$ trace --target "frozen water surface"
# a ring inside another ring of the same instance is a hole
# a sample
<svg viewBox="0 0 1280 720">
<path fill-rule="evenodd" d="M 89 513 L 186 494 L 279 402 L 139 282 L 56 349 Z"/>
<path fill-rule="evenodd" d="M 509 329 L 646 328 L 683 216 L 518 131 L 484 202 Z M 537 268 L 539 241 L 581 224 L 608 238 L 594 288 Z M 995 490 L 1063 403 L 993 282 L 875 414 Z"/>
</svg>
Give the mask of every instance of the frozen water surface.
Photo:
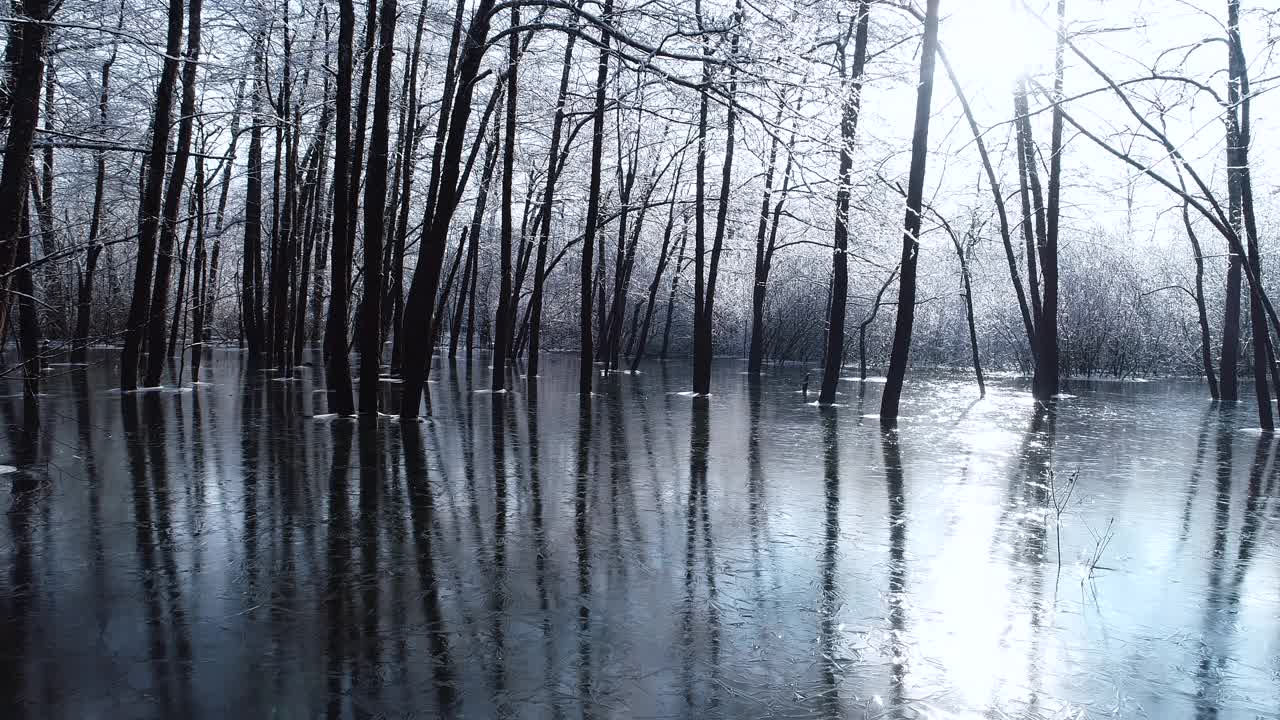
<svg viewBox="0 0 1280 720">
<path fill-rule="evenodd" d="M 487 361 L 433 370 L 430 423 L 315 422 L 327 412 L 319 371 L 285 384 L 246 369 L 244 353 L 213 351 L 203 385 L 188 393 L 107 394 L 118 377 L 114 353 L 49 378 L 39 434 L 27 429 L 15 379 L 0 402 L 6 511 L 0 519 L 0 718 L 494 718 L 1276 718 L 1280 702 L 1280 510 L 1275 445 L 1257 432 L 1247 403 L 1220 411 L 1195 382 L 1070 383 L 1054 414 L 1039 413 L 1018 381 L 1000 378 L 981 402 L 967 377 L 913 374 L 898 434 L 883 435 L 876 420 L 880 385 L 846 381 L 840 408 L 816 410 L 797 394 L 804 370 L 777 370 L 752 388 L 737 362 L 717 363 L 711 399 L 681 397 L 692 381 L 687 365 L 654 362 L 639 375 L 607 374 L 581 409 L 573 360 L 549 355 L 536 388 L 490 395 Z M 400 387 L 385 383 L 383 409 L 394 410 Z"/>
</svg>

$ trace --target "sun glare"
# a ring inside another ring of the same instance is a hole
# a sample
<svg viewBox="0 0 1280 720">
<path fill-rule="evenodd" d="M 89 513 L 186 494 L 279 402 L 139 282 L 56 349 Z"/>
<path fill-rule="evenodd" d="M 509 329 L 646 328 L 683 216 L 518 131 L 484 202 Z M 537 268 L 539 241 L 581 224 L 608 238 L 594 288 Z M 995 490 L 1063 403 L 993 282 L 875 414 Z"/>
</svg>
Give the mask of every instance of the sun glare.
<svg viewBox="0 0 1280 720">
<path fill-rule="evenodd" d="M 1021 72 L 1036 72 L 1052 54 L 1052 34 L 1022 7 L 1017 7 L 1009 0 L 973 0 L 969 2 L 954 4 L 952 13 L 943 18 L 939 36 L 944 51 L 962 82 L 967 86 L 1002 90 L 1009 87 Z"/>
</svg>

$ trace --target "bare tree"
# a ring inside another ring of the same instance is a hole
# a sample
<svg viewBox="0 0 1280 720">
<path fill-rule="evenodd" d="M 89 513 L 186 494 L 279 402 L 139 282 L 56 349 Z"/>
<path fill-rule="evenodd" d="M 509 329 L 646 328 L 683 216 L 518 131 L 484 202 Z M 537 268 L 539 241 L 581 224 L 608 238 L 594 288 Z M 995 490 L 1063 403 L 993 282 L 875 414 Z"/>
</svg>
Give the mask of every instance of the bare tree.
<svg viewBox="0 0 1280 720">
<path fill-rule="evenodd" d="M 825 405 L 834 403 L 844 352 L 845 322 L 848 287 L 848 232 L 852 153 L 861 102 L 864 69 L 866 63 L 870 13 L 870 0 L 862 0 L 854 17 L 850 19 L 849 28 L 837 44 L 837 66 L 840 77 L 842 98 L 841 117 L 841 137 L 832 266 L 831 300 L 827 326 L 827 342 L 824 355 L 823 374 L 819 403 Z M 846 50 L 849 34 L 854 34 L 854 54 L 851 68 L 847 63 Z"/>
<path fill-rule="evenodd" d="M 900 270 L 897 315 L 889 368 L 881 405 L 880 420 L 882 425 L 890 427 L 897 423 L 902 388 L 907 366 L 915 311 L 919 238 L 922 223 L 923 195 L 928 147 L 928 137 L 936 50 L 938 42 L 938 22 L 939 0 L 927 0 L 915 115 Z"/>
<path fill-rule="evenodd" d="M 140 224 L 138 236 L 138 249 L 129 314 L 126 322 L 124 344 L 121 357 L 121 381 L 123 391 L 136 390 L 139 359 L 149 317 L 152 276 L 156 261 L 156 236 L 160 226 L 168 141 L 174 88 L 179 68 L 179 54 L 183 23 L 183 0 L 169 0 L 166 50 L 161 75 L 156 92 L 151 130 L 152 138 L 145 189 L 140 210 Z"/>
</svg>

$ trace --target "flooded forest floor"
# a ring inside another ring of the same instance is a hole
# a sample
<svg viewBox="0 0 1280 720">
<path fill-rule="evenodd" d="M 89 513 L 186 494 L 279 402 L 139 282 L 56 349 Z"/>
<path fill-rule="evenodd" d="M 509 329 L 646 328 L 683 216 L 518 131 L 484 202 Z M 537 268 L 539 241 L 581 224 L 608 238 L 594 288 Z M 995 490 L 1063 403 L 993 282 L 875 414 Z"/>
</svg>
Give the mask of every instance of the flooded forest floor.
<svg viewBox="0 0 1280 720">
<path fill-rule="evenodd" d="M 0 483 L 7 485 L 0 525 L 0 718 L 492 718 L 1278 718 L 1280 702 L 1280 443 L 1251 429 L 1250 408 L 1212 406 L 1197 382 L 1073 383 L 1051 413 L 1037 409 L 1022 381 L 998 379 L 982 401 L 969 377 L 922 373 L 910 376 L 898 432 L 883 434 L 876 419 L 880 385 L 844 380 L 837 408 L 819 409 L 799 392 L 803 368 L 777 368 L 752 385 L 737 361 L 717 361 L 709 402 L 690 401 L 691 368 L 683 362 L 649 362 L 637 373 L 602 376 L 586 412 L 580 412 L 575 359 L 551 355 L 535 389 L 491 395 L 486 357 L 432 370 L 430 421 L 402 425 L 391 416 L 366 424 L 327 418 L 321 371 L 304 366 L 291 381 L 246 368 L 242 352 L 215 350 L 200 386 L 120 395 L 116 353 L 95 353 L 87 367 L 52 366 L 42 389 L 39 431 L 26 427 L 20 380 L 7 379 L 0 402 Z M 395 407 L 400 386 L 386 381 L 385 407 Z"/>
</svg>

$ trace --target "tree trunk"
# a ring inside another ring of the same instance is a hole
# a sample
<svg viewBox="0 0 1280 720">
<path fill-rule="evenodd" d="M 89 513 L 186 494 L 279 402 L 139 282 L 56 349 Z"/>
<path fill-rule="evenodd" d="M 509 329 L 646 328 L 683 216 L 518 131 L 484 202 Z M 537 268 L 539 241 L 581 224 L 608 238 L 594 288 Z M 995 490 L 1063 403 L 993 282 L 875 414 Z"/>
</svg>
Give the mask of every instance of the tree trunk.
<svg viewBox="0 0 1280 720">
<path fill-rule="evenodd" d="M 455 359 L 460 335 L 463 322 L 470 284 L 473 278 L 475 259 L 472 247 L 477 245 L 475 238 L 469 238 L 469 232 L 464 230 L 463 244 L 459 247 L 459 253 L 466 253 L 466 258 L 463 270 L 462 283 L 457 294 L 456 307 L 451 330 L 448 357 L 450 361 Z"/>
<path fill-rule="evenodd" d="M 95 171 L 94 196 L 86 245 L 88 247 L 84 269 L 79 277 L 77 319 L 72 358 L 73 362 L 86 362 L 87 348 L 92 305 L 93 281 L 97 263 L 103 247 L 98 242 L 101 227 L 106 175 L 106 151 L 95 151 Z M 116 56 L 116 49 L 113 45 L 112 55 L 103 64 L 101 72 L 101 85 L 98 110 L 98 125 L 104 129 L 107 124 L 110 90 L 110 75 Z"/>
<path fill-rule="evenodd" d="M 444 325 L 448 317 L 447 312 L 448 301 L 451 297 L 453 287 L 463 256 L 467 254 L 467 241 L 469 228 L 464 228 L 459 241 L 459 246 L 443 287 L 440 293 L 433 317 L 433 324 L 430 329 L 432 346 L 435 347 L 438 343 Z"/>
<path fill-rule="evenodd" d="M 640 315 L 641 311 L 645 309 L 645 304 L 643 301 L 633 307 L 632 317 L 629 330 L 626 337 L 626 354 L 631 355 L 633 346 L 638 334 Z"/>
<path fill-rule="evenodd" d="M 250 370 L 258 368 L 263 356 L 263 335 L 261 307 L 261 285 L 259 276 L 262 228 L 262 107 L 261 103 L 264 38 L 260 37 L 256 40 L 254 63 L 254 79 L 250 99 L 250 139 L 247 156 L 245 210 L 240 296 L 242 333 L 247 346 L 247 365 Z"/>
<path fill-rule="evenodd" d="M 696 198 L 695 265 L 694 394 L 709 395 L 713 349 L 714 298 L 717 280 L 719 260 L 723 243 L 732 176 L 736 123 L 737 56 L 741 33 L 735 32 L 732 37 L 730 49 L 730 60 L 735 63 L 730 67 L 726 120 L 727 133 L 714 236 L 704 275 L 705 231 L 705 190 L 706 140 L 708 105 L 707 90 L 711 83 L 711 45 L 705 45 L 703 64 L 703 89 L 700 100 L 697 193 Z M 733 25 L 742 17 L 742 1 L 738 0 Z M 697 21 L 702 24 L 700 2 Z"/>
<path fill-rule="evenodd" d="M 287 2 L 284 9 L 282 77 L 276 112 L 279 119 L 276 125 L 277 137 L 275 176 L 278 182 L 283 174 L 284 187 L 282 211 L 273 214 L 270 293 L 270 329 L 266 338 L 272 363 L 281 378 L 292 376 L 290 317 L 289 304 L 292 293 L 291 283 L 296 273 L 297 235 L 301 222 L 299 199 L 298 141 L 300 133 L 300 115 L 293 100 L 292 51 L 292 37 L 289 26 L 290 15 Z M 278 185 L 273 201 L 278 205 L 281 198 Z M 281 138 L 283 142 L 283 163 L 280 162 Z M 305 72 L 300 87 L 306 88 Z"/>
<path fill-rule="evenodd" d="M 1061 108 L 1065 68 L 1064 59 L 1066 39 L 1065 12 L 1065 0 L 1058 0 L 1057 9 L 1058 21 L 1051 137 L 1051 151 L 1048 183 L 1047 230 L 1038 248 L 1041 272 L 1043 279 L 1041 313 L 1036 323 L 1038 347 L 1033 383 L 1034 396 L 1043 403 L 1051 400 L 1059 391 L 1058 304 L 1058 249 L 1061 177 L 1064 121 Z"/>
<path fill-rule="evenodd" d="M 495 321 L 495 340 L 492 357 L 491 390 L 496 392 L 506 389 L 506 369 L 507 357 L 513 334 L 512 281 L 513 199 L 513 177 L 514 173 L 517 100 L 517 83 L 520 37 L 519 32 L 511 32 L 508 38 L 509 57 L 508 62 L 503 153 L 503 174 L 501 192 L 500 264 L 501 269 L 498 306 Z M 510 12 L 510 25 L 513 30 L 520 25 L 519 6 L 513 6 Z"/>
<path fill-rule="evenodd" d="M 307 209 L 304 234 L 302 264 L 298 273 L 292 301 L 291 342 L 292 356 L 289 361 L 292 366 L 300 365 L 306 337 L 305 322 L 310 289 L 309 283 L 313 275 L 312 265 L 317 243 L 317 236 L 321 235 L 325 219 L 321 194 L 325 192 L 329 122 L 328 81 L 326 76 L 322 97 L 326 100 L 316 133 L 307 152 L 307 171 L 304 186 L 304 205 Z"/>
<path fill-rule="evenodd" d="M 121 362 L 121 390 L 128 391 L 136 389 L 140 351 L 150 315 L 151 285 L 153 270 L 156 264 L 156 238 L 160 225 L 170 124 L 174 86 L 178 72 L 180 45 L 183 23 L 183 0 L 169 0 L 166 49 L 161 76 L 156 92 L 152 125 L 152 137 L 146 186 L 140 211 L 141 220 L 138 236 L 138 249 L 130 307 L 126 323 Z"/>
<path fill-rule="evenodd" d="M 674 153 L 660 170 L 655 164 L 644 184 L 645 189 L 641 199 L 634 225 L 616 276 L 613 306 L 611 310 L 610 333 L 608 344 L 608 367 L 612 370 L 620 369 L 620 359 L 622 352 L 623 324 L 636 254 L 653 194 L 661 177 L 676 159 Z M 666 129 L 660 144 L 666 145 Z M 631 329 L 633 336 L 636 329 L 633 325 Z M 679 154 L 683 159 L 682 150 Z"/>
<path fill-rule="evenodd" d="M 165 350 L 165 313 L 167 308 L 171 267 L 178 224 L 178 217 L 189 159 L 195 112 L 196 77 L 200 53 L 202 0 L 190 0 L 186 50 L 182 76 L 182 92 L 179 114 L 180 119 L 173 163 L 165 196 L 156 262 L 154 287 L 150 303 L 150 318 L 147 326 L 150 334 L 147 370 L 145 380 L 147 386 L 156 386 L 160 384 L 166 358 Z"/>
<path fill-rule="evenodd" d="M 47 257 L 59 253 L 61 249 L 58 242 L 55 218 L 54 188 L 56 175 L 54 148 L 52 144 L 46 144 L 41 153 L 40 190 L 36 205 L 40 228 L 42 254 Z M 45 292 L 47 300 L 46 312 L 51 334 L 57 337 L 66 337 L 65 308 L 67 299 L 64 284 L 64 275 L 60 263 L 46 271 Z M 56 79 L 56 70 L 52 58 L 52 52 L 57 52 L 55 48 L 47 54 L 44 81 L 45 88 L 44 99 L 45 109 L 43 123 L 46 128 L 51 128 L 55 109 L 54 98 Z M 33 191 L 35 177 L 33 172 Z"/>
<path fill-rule="evenodd" d="M 685 254 L 688 236 L 687 218 L 683 225 L 680 240 L 678 255 L 673 274 L 670 292 L 668 296 L 662 343 L 659 358 L 666 361 L 668 354 L 670 336 L 675 300 L 677 293 L 680 275 L 685 266 Z"/>
<path fill-rule="evenodd" d="M 470 259 L 472 270 L 471 280 L 467 302 L 466 338 L 466 358 L 469 372 L 472 359 L 473 345 L 473 340 L 475 333 L 476 301 L 478 278 L 478 237 L 471 237 Z"/>
<path fill-rule="evenodd" d="M 194 230 L 194 222 L 188 220 L 181 251 L 178 258 L 179 264 L 178 284 L 175 294 L 174 310 L 170 323 L 169 336 L 165 354 L 166 358 L 173 360 L 177 348 L 180 328 L 183 317 L 183 303 L 190 259 L 191 241 Z M 194 193 L 188 193 L 188 215 L 194 215 L 196 203 Z"/>
<path fill-rule="evenodd" d="M 770 149 L 766 169 L 761 207 L 756 237 L 754 272 L 752 288 L 752 320 L 748 354 L 748 375 L 758 376 L 762 370 L 763 350 L 763 335 L 764 305 L 767 293 L 767 273 L 765 267 L 766 242 L 771 206 L 774 177 L 776 166 L 779 140 L 775 135 L 771 137 Z M 780 127 L 783 119 L 784 103 L 780 97 L 774 123 L 774 127 Z M 788 169 L 790 165 L 790 153 L 788 153 Z"/>
<path fill-rule="evenodd" d="M 324 309 L 325 288 L 325 277 L 328 266 L 332 233 L 332 217 L 335 200 L 334 187 L 330 182 L 323 214 L 320 220 L 321 226 L 321 238 L 313 270 L 311 305 L 312 321 L 308 336 L 310 344 L 314 345 L 321 338 L 324 328 L 322 313 Z"/>
<path fill-rule="evenodd" d="M 1229 247 L 1221 358 L 1221 394 L 1223 402 L 1235 402 L 1239 400 L 1238 376 L 1240 335 L 1241 293 L 1243 253 Z M 1239 133 L 1239 113 L 1240 91 L 1239 78 L 1235 76 L 1234 49 L 1229 46 L 1233 37 L 1229 36 L 1228 59 L 1229 75 L 1226 117 L 1227 125 L 1228 204 L 1230 225 L 1238 237 L 1244 236 L 1240 175 L 1234 168 L 1240 162 L 1238 146 L 1242 139 Z M 1230 19 L 1234 4 L 1228 1 L 1228 15 Z"/>
<path fill-rule="evenodd" d="M 961 291 L 965 306 L 967 326 L 971 352 L 971 359 L 979 389 L 980 397 L 985 397 L 986 391 L 983 373 L 981 366 L 973 303 L 971 276 L 968 261 L 968 247 L 944 220 L 944 224 L 955 249 L 961 272 Z M 971 235 L 968 242 L 972 242 Z"/>
<path fill-rule="evenodd" d="M 364 44 L 361 53 L 362 59 L 362 69 L 356 107 L 356 122 L 354 140 L 351 146 L 351 155 L 349 170 L 349 205 L 350 211 L 348 219 L 348 273 L 352 271 L 360 204 L 361 176 L 364 166 L 369 97 L 374 74 L 374 59 L 377 49 L 376 43 L 378 39 L 378 20 L 377 16 L 378 0 L 368 0 L 365 22 Z"/>
<path fill-rule="evenodd" d="M 647 346 L 649 330 L 654 312 L 656 297 L 663 274 L 670 259 L 671 242 L 677 207 L 676 199 L 680 188 L 680 182 L 683 166 L 683 155 L 673 182 L 669 200 L 670 204 L 668 219 L 664 229 L 662 242 L 653 278 L 649 286 L 644 316 L 639 330 L 634 339 L 634 351 L 630 368 L 633 373 L 637 371 Z"/>
<path fill-rule="evenodd" d="M 850 30 L 856 25 L 853 67 L 846 73 L 846 51 L 847 37 L 837 45 L 843 96 L 841 119 L 841 142 L 835 220 L 831 298 L 819 404 L 826 405 L 834 403 L 843 358 L 848 281 L 847 253 L 852 151 L 859 115 L 869 29 L 870 0 L 861 0 L 856 17 L 850 19 Z"/>
<path fill-rule="evenodd" d="M 1042 313 L 1042 305 L 1037 266 L 1037 245 L 1043 243 L 1047 230 L 1043 194 L 1039 177 L 1038 163 L 1026 92 L 1026 76 L 1020 76 L 1014 89 L 1016 155 L 1018 159 L 1020 195 L 1022 211 L 1022 233 L 1024 241 L 1028 287 L 1030 297 L 1032 326 L 1037 332 Z M 1032 356 L 1039 350 L 1039 340 L 1033 340 Z"/>
<path fill-rule="evenodd" d="M 580 269 L 580 348 L 579 393 L 585 403 L 592 390 L 593 360 L 593 350 L 591 318 L 593 255 L 600 211 L 601 171 L 604 140 L 604 114 L 608 73 L 610 34 L 605 28 L 601 33 L 595 89 L 595 101 L 592 118 L 592 143 L 588 203 Z M 613 0 L 606 0 L 602 17 L 607 28 L 612 19 L 614 5 Z"/>
<path fill-rule="evenodd" d="M 882 426 L 895 426 L 898 418 L 901 393 L 906 371 L 913 327 L 916 293 L 916 279 L 924 185 L 928 147 L 928 137 L 936 47 L 938 43 L 938 12 L 939 0 L 927 0 L 917 100 L 913 130 L 912 149 L 901 259 L 900 284 L 895 332 L 886 384 L 883 392 L 880 416 Z"/>
<path fill-rule="evenodd" d="M 216 306 L 216 300 L 219 294 L 218 273 L 220 254 L 220 240 L 215 239 L 212 250 L 209 256 L 208 268 L 205 274 L 203 297 L 204 314 L 206 318 L 204 335 L 196 339 L 206 348 L 212 339 L 212 324 L 211 320 L 214 316 L 214 310 Z"/>
<path fill-rule="evenodd" d="M 404 165 L 399 192 L 402 199 L 394 231 L 389 283 L 386 294 L 389 300 L 384 306 L 383 324 L 385 329 L 389 319 L 391 331 L 397 334 L 402 331 L 404 295 L 403 288 L 404 260 L 408 228 L 412 186 L 416 165 L 416 153 L 421 134 L 418 121 L 419 114 L 418 71 L 421 54 L 421 44 L 428 4 L 423 0 L 419 13 L 408 71 L 409 81 L 407 100 L 410 104 L 404 127 L 407 136 L 402 144 L 401 158 Z M 403 343 L 396 337 L 393 342 L 391 370 L 396 376 L 401 372 Z M 390 318 L 384 317 L 389 312 Z"/>
<path fill-rule="evenodd" d="M 373 419 L 377 417 L 381 350 L 381 324 L 379 318 L 383 282 L 381 260 L 385 225 L 384 206 L 386 201 L 389 140 L 390 89 L 394 50 L 394 40 L 397 0 L 382 0 L 379 21 L 379 38 L 373 120 L 369 149 L 368 174 L 365 184 L 364 225 L 364 293 L 359 324 L 360 342 L 360 390 L 359 407 L 362 418 Z"/>
<path fill-rule="evenodd" d="M 452 101 L 447 139 L 443 154 L 436 200 L 420 241 L 418 261 L 405 305 L 405 316 L 430 328 L 432 307 L 438 288 L 450 223 L 457 204 L 459 165 L 474 89 L 474 84 L 486 45 L 494 0 L 479 0 L 459 61 L 456 94 Z M 429 368 L 430 340 L 427 333 L 406 334 L 404 378 L 400 415 L 406 419 L 416 418 Z"/>
<path fill-rule="evenodd" d="M 18 239 L 16 261 L 18 269 L 14 284 L 18 294 L 19 313 L 18 340 L 23 360 L 24 409 L 29 415 L 27 422 L 34 425 L 38 422 L 38 404 L 36 400 L 39 396 L 42 361 L 40 354 L 40 333 L 35 304 L 35 292 L 31 267 L 31 243 L 32 233 L 29 227 L 29 201 L 24 197 L 24 230 Z"/>
<path fill-rule="evenodd" d="M 1255 391 L 1260 427 L 1267 432 L 1274 430 L 1274 420 L 1268 384 L 1268 368 L 1272 365 L 1268 350 L 1271 342 L 1260 290 L 1261 268 L 1258 235 L 1253 204 L 1249 147 L 1251 142 L 1250 121 L 1250 90 L 1240 30 L 1238 0 L 1228 0 L 1229 95 L 1228 100 L 1228 161 L 1229 173 L 1235 175 L 1234 183 L 1239 201 L 1240 215 L 1247 240 L 1247 261 L 1252 271 L 1253 281 L 1250 286 L 1250 320 L 1253 337 L 1253 356 Z"/>
<path fill-rule="evenodd" d="M 549 244 L 556 184 L 558 180 L 560 167 L 557 161 L 561 142 L 571 70 L 577 36 L 572 32 L 567 38 L 551 133 L 546 184 L 542 205 L 538 233 L 533 290 L 530 302 L 529 354 L 527 376 L 530 387 L 534 386 L 539 372 L 541 343 L 541 329 L 545 287 L 547 254 Z M 575 32 L 579 26 L 576 13 L 573 20 Z"/>
<path fill-rule="evenodd" d="M 351 143 L 352 47 L 354 31 L 354 12 L 352 0 L 339 0 L 339 27 L 335 111 L 335 147 L 333 212 L 330 251 L 331 295 L 324 339 L 329 411 L 341 415 L 354 414 L 350 365 L 347 349 L 347 317 L 349 305 L 349 278 L 351 194 L 350 154 L 345 151 Z"/>
<path fill-rule="evenodd" d="M 622 146 L 621 122 L 615 123 L 619 159 L 618 172 L 619 199 L 618 232 L 614 262 L 613 283 L 608 313 L 605 312 L 606 299 L 604 236 L 600 236 L 600 253 L 597 259 L 600 280 L 597 287 L 598 331 L 596 350 L 598 361 L 605 364 L 606 369 L 613 369 L 611 363 L 615 329 L 622 319 L 618 316 L 625 301 L 623 282 L 628 227 L 638 163 L 639 123 L 636 123 L 636 145 L 625 152 Z M 622 157 L 627 161 L 625 174 L 622 169 Z"/>
<path fill-rule="evenodd" d="M 230 144 L 226 155 L 226 159 L 222 161 L 222 178 L 213 231 L 219 235 L 223 227 L 225 210 L 228 200 L 239 137 L 241 133 L 240 120 L 246 79 L 242 78 L 237 86 L 233 112 L 230 127 Z"/>
<path fill-rule="evenodd" d="M 200 372 L 204 351 L 205 291 L 201 281 L 206 277 L 205 230 L 206 183 L 203 158 L 197 158 L 195 170 L 195 195 L 196 205 L 194 222 L 196 230 L 194 269 L 191 288 L 191 305 L 193 316 L 191 339 L 191 376 L 193 385 L 199 382 Z"/>
</svg>

